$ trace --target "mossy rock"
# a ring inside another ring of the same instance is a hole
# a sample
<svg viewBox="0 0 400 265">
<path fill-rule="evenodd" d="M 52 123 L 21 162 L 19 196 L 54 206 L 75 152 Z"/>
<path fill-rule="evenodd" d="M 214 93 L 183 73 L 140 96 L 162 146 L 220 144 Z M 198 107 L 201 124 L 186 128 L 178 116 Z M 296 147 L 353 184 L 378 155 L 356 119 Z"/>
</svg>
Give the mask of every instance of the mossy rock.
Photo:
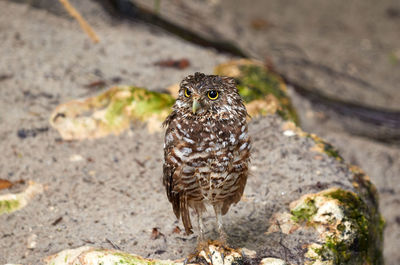
<svg viewBox="0 0 400 265">
<path fill-rule="evenodd" d="M 292 220 L 296 223 L 303 223 L 316 229 L 324 243 L 311 245 L 307 254 L 310 259 L 309 264 L 313 264 L 318 261 L 329 261 L 333 264 L 381 264 L 382 259 L 378 242 L 381 242 L 377 237 L 381 237 L 381 232 L 376 232 L 376 227 L 380 227 L 380 222 L 371 213 L 365 202 L 355 193 L 337 188 L 326 190 L 317 194 L 312 194 L 304 196 L 298 201 L 292 203 L 291 208 Z"/>
<path fill-rule="evenodd" d="M 250 115 L 254 117 L 261 115 L 273 114 L 276 113 L 282 117 L 283 119 L 292 121 L 298 124 L 298 117 L 287 94 L 286 84 L 281 77 L 269 70 L 262 64 L 256 61 L 244 59 L 240 59 L 221 64 L 216 67 L 214 71 L 216 75 L 229 76 L 235 78 L 239 92 L 243 99 Z"/>
<path fill-rule="evenodd" d="M 315 144 L 311 151 L 321 153 L 333 158 L 341 165 L 348 168 L 351 175 L 354 191 L 346 190 L 339 188 L 331 188 L 315 194 L 307 194 L 290 204 L 290 214 L 278 213 L 273 219 L 286 224 L 285 233 L 291 233 L 303 226 L 313 228 L 318 232 L 323 244 L 310 244 L 306 255 L 309 260 L 308 264 L 383 264 L 382 250 L 383 240 L 383 231 L 385 223 L 379 211 L 379 198 L 376 188 L 371 182 L 369 177 L 359 168 L 344 161 L 335 147 L 325 141 L 314 134 L 304 132 L 292 122 L 285 122 L 284 130 L 289 131 L 298 136 L 311 139 Z"/>
<path fill-rule="evenodd" d="M 174 261 L 170 260 L 164 260 L 144 258 L 140 256 L 123 252 L 118 250 L 98 249 L 86 246 L 74 249 L 67 249 L 44 259 L 47 265 L 65 265 L 70 264 L 81 265 L 88 264 L 111 265 L 182 265 L 185 263 L 185 259 L 178 260 Z M 202 251 L 195 256 L 192 256 L 190 260 L 186 260 L 186 264 L 202 264 L 225 265 L 238 265 L 244 263 L 244 250 L 236 250 L 228 248 L 223 248 L 219 245 L 209 242 L 208 251 Z M 270 260 L 266 259 L 261 264 L 267 265 L 280 264 L 286 264 L 281 260 L 282 263 L 276 263 L 279 259 L 270 258 Z"/>
<path fill-rule="evenodd" d="M 73 264 L 77 265 L 84 264 L 115 265 L 169 265 L 178 264 L 174 262 L 166 260 L 160 260 L 146 259 L 141 257 L 137 255 L 131 254 L 116 250 L 98 249 L 86 246 L 78 248 L 65 250 L 53 255 L 46 258 L 45 259 L 46 264 L 51 265 L 62 265 Z"/>
<path fill-rule="evenodd" d="M 18 193 L 9 193 L 1 195 L 0 196 L 0 215 L 3 214 L 11 213 L 15 211 L 19 210 L 26 206 L 34 196 L 38 194 L 43 192 L 43 186 L 40 184 L 30 181 L 27 187 L 22 191 Z"/>
<path fill-rule="evenodd" d="M 162 122 L 170 112 L 175 99 L 168 94 L 155 92 L 142 88 L 131 86 L 119 86 L 113 87 L 97 96 L 81 100 L 75 100 L 59 105 L 52 113 L 50 119 L 50 123 L 54 128 L 58 130 L 63 139 L 69 140 L 99 138 L 111 134 L 118 134 L 127 129 L 134 121 L 146 122 L 148 130 L 151 132 L 160 131 Z"/>
<path fill-rule="evenodd" d="M 133 86 L 119 86 L 113 87 L 98 95 L 87 99 L 75 100 L 60 105 L 51 113 L 50 123 L 60 134 L 64 140 L 77 140 L 98 138 L 113 134 L 117 135 L 125 130 L 136 121 L 145 122 L 150 132 L 160 131 L 162 122 L 170 112 L 175 100 L 173 96 L 180 87 L 175 85 L 169 89 L 172 95 L 153 91 Z M 249 113 L 252 117 L 276 113 L 285 119 L 297 123 L 298 119 L 295 111 L 286 92 L 286 85 L 279 76 L 271 72 L 263 65 L 254 61 L 246 60 L 238 60 L 219 65 L 215 69 L 216 74 L 234 77 L 237 81 L 239 92 L 243 98 Z"/>
<path fill-rule="evenodd" d="M 3 201 L 0 197 L 0 215 L 4 213 L 9 213 L 14 211 L 20 208 L 20 200 L 16 199 L 12 199 L 6 200 L 8 199 L 3 199 Z"/>
</svg>

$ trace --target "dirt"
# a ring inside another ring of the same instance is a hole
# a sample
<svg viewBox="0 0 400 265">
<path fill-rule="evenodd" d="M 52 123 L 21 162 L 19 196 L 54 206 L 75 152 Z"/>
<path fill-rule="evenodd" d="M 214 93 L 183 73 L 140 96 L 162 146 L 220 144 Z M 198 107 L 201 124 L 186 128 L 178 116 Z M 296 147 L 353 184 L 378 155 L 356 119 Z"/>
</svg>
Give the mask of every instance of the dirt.
<svg viewBox="0 0 400 265">
<path fill-rule="evenodd" d="M 18 212 L 0 217 L 0 263 L 40 264 L 41 259 L 62 249 L 88 244 L 112 249 L 111 241 L 125 250 L 148 256 L 167 247 L 164 239 L 152 240 L 150 236 L 153 227 L 159 227 L 167 236 L 177 224 L 165 196 L 161 182 L 162 134 L 149 135 L 145 128 L 136 128 L 131 132 L 118 137 L 111 136 L 100 141 L 62 142 L 57 132 L 49 127 L 50 112 L 59 104 L 74 99 L 92 96 L 115 84 L 130 84 L 160 91 L 177 82 L 190 73 L 198 71 L 212 73 L 214 65 L 230 59 L 211 50 L 203 49 L 181 41 L 160 31 L 143 25 L 111 19 L 97 4 L 86 2 L 93 14 L 88 20 L 101 39 L 100 44 L 93 44 L 80 28 L 76 21 L 25 5 L 1 1 L 0 6 L 0 26 L 1 56 L 0 74 L 7 77 L 0 80 L 0 130 L 2 157 L 0 161 L 0 178 L 12 181 L 21 180 L 31 180 L 45 185 L 45 192 L 39 196 L 26 208 Z M 187 58 L 191 65 L 182 70 L 153 65 L 159 60 Z M 28 242 L 37 236 L 37 247 L 31 251 L 27 247 Z M 70 162 L 76 154 L 84 158 L 79 162 Z M 103 80 L 104 86 L 87 86 Z"/>
</svg>

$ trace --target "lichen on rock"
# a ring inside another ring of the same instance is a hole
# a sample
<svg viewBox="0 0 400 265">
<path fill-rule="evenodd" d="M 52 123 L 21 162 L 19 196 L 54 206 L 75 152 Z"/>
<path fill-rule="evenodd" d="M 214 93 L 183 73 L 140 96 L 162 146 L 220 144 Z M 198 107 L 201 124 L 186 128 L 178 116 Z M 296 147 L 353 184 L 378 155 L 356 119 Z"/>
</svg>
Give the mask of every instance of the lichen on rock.
<svg viewBox="0 0 400 265">
<path fill-rule="evenodd" d="M 309 194 L 302 196 L 299 200 L 295 201 L 290 204 L 290 220 L 285 213 L 276 213 L 272 221 L 280 224 L 279 231 L 286 233 L 292 233 L 299 229 L 314 229 L 319 236 L 319 242 L 308 244 L 306 255 L 308 259 L 307 264 L 382 264 L 381 249 L 381 242 L 376 240 L 380 236 L 382 231 L 378 231 L 375 227 L 379 226 L 366 203 L 356 193 L 338 188 L 331 188 L 315 194 Z M 278 228 L 272 224 L 268 232 L 275 232 Z M 282 229 L 283 224 L 286 228 Z"/>
<path fill-rule="evenodd" d="M 44 260 L 47 265 L 65 265 L 69 264 L 80 265 L 93 264 L 106 265 L 110 264 L 127 265 L 166 265 L 181 264 L 168 260 L 162 260 L 146 259 L 134 254 L 130 254 L 120 251 L 116 250 L 98 249 L 91 247 L 87 246 L 83 246 L 75 249 L 70 249 L 64 250 L 58 253 L 48 257 Z"/>
<path fill-rule="evenodd" d="M 8 199 L 0 198 L 0 214 L 7 213 L 9 213 L 16 210 L 16 209 L 20 208 L 20 202 L 16 197 L 15 199 L 13 198 Z"/>
<path fill-rule="evenodd" d="M 298 123 L 298 118 L 296 113 L 287 94 L 286 84 L 281 77 L 269 70 L 261 63 L 253 60 L 241 59 L 221 64 L 216 67 L 214 71 L 216 75 L 230 76 L 235 78 L 239 92 L 245 102 L 247 110 L 251 116 L 255 117 L 259 115 L 264 115 L 276 113 L 286 120 L 289 120 Z"/>
<path fill-rule="evenodd" d="M 19 210 L 26 206 L 33 197 L 37 194 L 42 192 L 44 187 L 40 184 L 33 182 L 29 182 L 29 184 L 27 188 L 23 191 L 19 193 L 11 193 L 0 195 L 0 216 L 1 214 L 10 213 Z"/>
<path fill-rule="evenodd" d="M 265 258 L 261 260 L 260 265 L 289 265 L 289 264 L 282 260 L 277 258 Z"/>
<path fill-rule="evenodd" d="M 144 258 L 140 256 L 123 252 L 118 250 L 100 249 L 87 246 L 83 246 L 75 249 L 67 249 L 44 259 L 47 265 L 65 265 L 69 264 L 80 265 L 92 264 L 111 265 L 117 264 L 122 265 L 179 265 L 184 264 L 184 259 L 175 261 Z M 224 265 L 236 265 L 243 264 L 243 257 L 240 249 L 238 250 L 222 247 L 218 244 L 211 242 L 210 241 L 207 252 L 203 250 L 195 256 L 190 259 L 192 260 L 186 260 L 187 264 L 201 264 Z M 263 264 L 282 264 L 280 263 L 264 262 Z"/>
<path fill-rule="evenodd" d="M 111 134 L 118 134 L 129 128 L 132 122 L 139 121 L 147 123 L 147 128 L 152 132 L 161 130 L 161 123 L 171 111 L 171 107 L 175 101 L 173 97 L 168 94 L 155 92 L 142 88 L 131 86 L 118 86 L 111 88 L 105 92 L 97 96 L 81 100 L 75 100 L 59 105 L 52 113 L 50 119 L 50 123 L 60 134 L 63 139 L 68 140 L 99 138 Z"/>
</svg>

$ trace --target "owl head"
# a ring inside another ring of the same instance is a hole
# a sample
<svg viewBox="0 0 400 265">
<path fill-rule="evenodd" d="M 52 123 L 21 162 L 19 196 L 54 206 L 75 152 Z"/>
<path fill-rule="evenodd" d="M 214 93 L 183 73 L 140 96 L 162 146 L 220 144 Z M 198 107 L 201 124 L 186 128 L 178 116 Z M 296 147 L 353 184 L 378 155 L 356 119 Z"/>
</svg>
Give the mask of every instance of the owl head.
<svg viewBox="0 0 400 265">
<path fill-rule="evenodd" d="M 175 104 L 175 110 L 182 112 L 186 116 L 193 117 L 193 118 L 210 116 L 214 117 L 227 118 L 230 116 L 235 116 L 244 110 L 246 115 L 245 109 L 240 96 L 236 87 L 236 83 L 234 79 L 230 77 L 225 77 L 214 75 L 207 75 L 197 72 L 193 75 L 190 75 L 181 81 L 178 98 Z"/>
</svg>

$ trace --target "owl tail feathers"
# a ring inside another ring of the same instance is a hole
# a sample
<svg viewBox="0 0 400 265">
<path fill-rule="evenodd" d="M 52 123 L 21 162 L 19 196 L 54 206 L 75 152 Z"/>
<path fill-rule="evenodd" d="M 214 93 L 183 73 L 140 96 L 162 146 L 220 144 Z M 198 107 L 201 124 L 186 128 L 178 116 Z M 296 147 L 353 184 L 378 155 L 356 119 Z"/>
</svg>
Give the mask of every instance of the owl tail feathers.
<svg viewBox="0 0 400 265">
<path fill-rule="evenodd" d="M 192 228 L 193 228 L 191 222 L 190 218 L 189 209 L 187 201 L 187 196 L 184 194 L 180 199 L 180 213 L 184 227 L 185 227 L 186 234 L 189 235 L 193 233 Z"/>
<path fill-rule="evenodd" d="M 192 228 L 193 228 L 191 223 L 189 209 L 186 194 L 178 193 L 176 193 L 171 196 L 171 200 L 170 200 L 173 206 L 173 210 L 175 215 L 176 215 L 177 219 L 181 218 L 187 235 L 189 235 L 193 233 Z"/>
</svg>

